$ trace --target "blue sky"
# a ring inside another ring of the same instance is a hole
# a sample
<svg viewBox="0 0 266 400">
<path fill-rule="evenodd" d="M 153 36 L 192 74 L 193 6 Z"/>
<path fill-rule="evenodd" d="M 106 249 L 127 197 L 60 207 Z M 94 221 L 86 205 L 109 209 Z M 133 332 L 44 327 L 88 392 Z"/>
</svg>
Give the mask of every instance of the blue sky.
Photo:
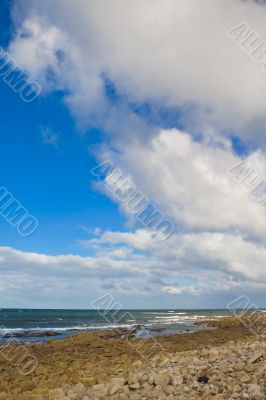
<svg viewBox="0 0 266 400">
<path fill-rule="evenodd" d="M 0 182 L 39 222 L 38 230 L 28 237 L 23 237 L 0 215 L 0 264 L 2 268 L 1 299 L 3 307 L 89 307 L 94 300 L 108 291 L 126 308 L 161 308 L 224 307 L 239 296 L 246 295 L 259 306 L 266 306 L 264 295 L 266 282 L 264 267 L 266 222 L 264 203 L 252 200 L 251 185 L 243 187 L 242 183 L 228 174 L 228 170 L 244 160 L 246 166 L 256 172 L 256 185 L 260 184 L 266 176 L 265 131 L 266 126 L 264 96 L 266 82 L 264 73 L 233 38 L 228 37 L 227 31 L 245 21 L 260 34 L 261 39 L 266 38 L 263 18 L 266 8 L 253 1 L 243 2 L 239 0 L 232 2 L 229 21 L 227 8 L 221 0 L 214 3 L 210 0 L 207 14 L 197 10 L 197 0 L 193 4 L 169 2 L 168 7 L 156 1 L 152 10 L 148 1 L 138 1 L 125 7 L 120 0 L 99 5 L 96 0 L 78 0 L 76 6 L 69 1 L 2 0 L 0 11 L 0 44 L 30 78 L 41 86 L 41 93 L 32 103 L 27 103 L 0 78 L 1 117 Z M 132 182 L 136 189 L 175 229 L 167 240 L 160 241 L 151 229 L 131 212 L 128 202 L 121 201 L 116 194 L 120 183 L 99 183 L 90 172 L 92 168 L 107 160 L 121 172 L 120 181 Z M 217 25 L 210 23 L 210 14 Z M 218 41 L 219 51 L 214 50 Z"/>
<path fill-rule="evenodd" d="M 92 150 L 101 139 L 101 131 L 93 128 L 82 132 L 76 129 L 75 122 L 66 108 L 62 104 L 62 94 L 58 92 L 39 98 L 31 104 L 27 104 L 2 81 L 0 81 L 1 101 L 2 129 L 0 153 L 1 157 L 1 184 L 9 189 L 38 219 L 40 223 L 38 230 L 30 240 L 23 238 L 3 220 L 0 221 L 0 233 L 5 239 L 5 245 L 18 247 L 23 250 L 57 254 L 68 252 L 83 251 L 76 243 L 77 238 L 87 238 L 88 234 L 80 226 L 93 230 L 97 226 L 103 229 L 119 229 L 123 228 L 124 219 L 118 211 L 116 206 L 106 197 L 91 188 L 93 176 L 89 172 L 97 163 Z M 1 13 L 1 21 L 4 25 L 1 43 L 6 44 L 8 35 L 6 33 L 10 28 L 8 15 L 12 2 L 5 2 L 6 6 Z M 43 135 L 45 129 L 58 134 L 58 142 L 56 146 L 45 142 Z"/>
<path fill-rule="evenodd" d="M 102 195 L 91 189 L 91 169 L 97 162 L 91 153 L 90 148 L 95 145 L 99 139 L 100 133 L 95 130 L 85 137 L 75 130 L 74 122 L 62 106 L 59 95 L 52 95 L 47 99 L 41 99 L 30 105 L 26 104 L 1 81 L 2 113 L 2 129 L 3 135 L 1 141 L 1 181 L 17 198 L 22 199 L 27 208 L 40 220 L 40 227 L 30 242 L 18 236 L 14 230 L 1 221 L 1 233 L 6 235 L 6 245 L 17 245 L 25 250 L 42 251 L 48 251 L 54 254 L 67 251 L 71 248 L 76 251 L 75 239 L 79 236 L 84 237 L 83 233 L 78 227 L 83 225 L 91 229 L 98 225 L 105 229 L 109 226 L 120 229 L 123 220 L 110 200 Z M 46 143 L 41 135 L 45 128 L 58 132 L 59 137 L 57 147 Z"/>
</svg>

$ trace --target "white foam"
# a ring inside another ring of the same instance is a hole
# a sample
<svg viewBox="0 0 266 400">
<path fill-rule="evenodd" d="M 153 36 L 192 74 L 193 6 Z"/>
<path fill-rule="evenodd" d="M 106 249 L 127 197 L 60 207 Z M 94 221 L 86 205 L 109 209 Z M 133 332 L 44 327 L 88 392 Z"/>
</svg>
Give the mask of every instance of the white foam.
<svg viewBox="0 0 266 400">
<path fill-rule="evenodd" d="M 41 332 L 64 332 L 76 330 L 80 331 L 91 330 L 115 329 L 118 328 L 130 328 L 135 327 L 133 326 L 137 324 L 112 324 L 108 325 L 86 326 L 80 326 L 58 327 L 54 327 L 38 328 L 40 327 L 34 328 L 12 328 L 0 329 L 0 335 L 2 335 L 16 333 Z"/>
</svg>

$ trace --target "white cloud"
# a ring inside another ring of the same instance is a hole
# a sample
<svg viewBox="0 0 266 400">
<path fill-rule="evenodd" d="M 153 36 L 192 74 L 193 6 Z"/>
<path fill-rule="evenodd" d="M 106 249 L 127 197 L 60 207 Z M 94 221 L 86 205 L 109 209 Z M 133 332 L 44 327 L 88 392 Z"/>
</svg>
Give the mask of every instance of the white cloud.
<svg viewBox="0 0 266 400">
<path fill-rule="evenodd" d="M 266 87 L 265 73 L 249 57 L 228 38 L 227 31 L 243 22 L 247 23 L 253 30 L 257 31 L 261 40 L 266 39 L 266 29 L 265 24 L 266 8 L 253 1 L 231 0 L 206 0 L 203 7 L 202 0 L 168 0 L 163 2 L 159 0 L 138 0 L 126 3 L 122 0 L 112 0 L 100 2 L 96 0 L 61 1 L 57 0 L 40 1 L 26 0 L 22 8 L 18 6 L 14 15 L 19 30 L 10 47 L 13 56 L 48 87 L 55 87 L 68 91 L 67 102 L 76 116 L 88 122 L 99 117 L 97 110 L 100 105 L 102 115 L 106 115 L 106 101 L 103 89 L 103 74 L 112 80 L 120 93 L 132 101 L 157 103 L 166 106 L 182 107 L 183 118 L 191 127 L 197 118 L 197 124 L 217 130 L 225 128 L 238 131 L 264 142 L 265 108 L 264 94 Z M 250 132 L 246 129 L 255 125 L 255 121 L 260 122 L 261 131 L 258 126 Z M 55 76 L 51 80 L 51 71 Z"/>
<path fill-rule="evenodd" d="M 110 231 L 106 232 L 99 238 L 90 240 L 86 242 L 89 247 L 97 244 L 99 248 L 105 248 L 111 244 L 116 248 L 120 246 L 128 246 L 129 249 L 138 251 L 137 255 L 134 256 L 138 262 L 143 263 L 143 269 L 152 276 L 158 274 L 163 280 L 179 278 L 186 279 L 191 279 L 197 277 L 198 283 L 203 282 L 217 280 L 216 284 L 227 280 L 231 281 L 232 287 L 236 284 L 251 281 L 264 282 L 266 285 L 266 272 L 264 266 L 264 262 L 266 255 L 266 246 L 253 242 L 246 239 L 240 235 L 235 235 L 227 233 L 180 233 L 174 235 L 166 241 L 157 240 L 150 232 L 143 230 L 138 230 L 133 233 L 114 232 Z M 137 258 L 141 253 L 141 259 Z"/>
<path fill-rule="evenodd" d="M 189 287 L 179 287 L 171 286 L 167 286 L 163 288 L 164 293 L 165 292 L 174 295 L 179 295 L 183 293 L 195 295 L 202 295 L 203 291 L 202 292 L 201 288 Z"/>
<path fill-rule="evenodd" d="M 92 257 L 82 257 L 78 255 L 62 255 L 54 256 L 43 254 L 24 252 L 7 247 L 1 247 L 0 250 L 1 258 L 0 263 L 2 267 L 2 271 L 18 271 L 21 266 L 27 266 L 27 271 L 36 274 L 45 274 L 53 276 L 59 276 L 62 274 L 65 276 L 73 276 L 106 278 L 130 276 L 141 273 L 140 266 L 132 264 L 129 260 L 123 260 L 123 262 L 109 257 L 100 257 L 96 258 Z"/>
<path fill-rule="evenodd" d="M 266 276 L 265 267 L 266 247 L 248 240 L 239 235 L 208 233 L 175 234 L 165 242 L 157 240 L 147 231 L 139 230 L 135 232 L 106 232 L 96 239 L 92 239 L 84 243 L 90 249 L 96 247 L 96 255 L 88 257 L 73 255 L 51 255 L 19 251 L 8 247 L 0 247 L 1 284 L 0 289 L 4 305 L 14 305 L 21 296 L 25 307 L 34 301 L 35 307 L 44 305 L 43 300 L 47 295 L 52 306 L 65 307 L 84 306 L 84 298 L 87 298 L 87 308 L 96 298 L 109 291 L 126 307 L 136 307 L 136 301 L 149 306 L 169 306 L 169 297 L 178 296 L 179 301 L 185 308 L 190 304 L 206 307 L 205 299 L 211 303 L 214 298 L 216 306 L 224 307 L 238 295 L 245 293 L 262 299 L 266 286 Z M 202 296 L 200 302 L 191 300 L 195 297 Z M 219 301 L 214 297 L 218 294 Z"/>
<path fill-rule="evenodd" d="M 148 231 L 144 229 L 139 229 L 134 232 L 116 232 L 110 231 L 104 232 L 100 239 L 93 239 L 88 243 L 93 244 L 103 243 L 112 244 L 125 244 L 130 245 L 134 248 L 143 249 L 144 251 L 147 247 L 147 245 L 153 242 L 153 235 Z"/>
<path fill-rule="evenodd" d="M 123 153 L 105 152 L 102 157 L 112 160 L 115 166 L 119 165 L 125 176 L 129 175 L 138 190 L 142 191 L 145 196 L 150 199 L 158 206 L 161 213 L 172 219 L 178 224 L 182 224 L 186 229 L 221 230 L 236 230 L 255 235 L 263 239 L 266 232 L 266 207 L 254 200 L 247 189 L 228 174 L 228 170 L 239 164 L 242 160 L 233 152 L 229 142 L 197 142 L 188 134 L 174 129 L 162 131 L 145 145 L 141 141 L 124 147 Z M 256 151 L 246 158 L 246 163 L 258 173 L 258 185 L 266 176 L 266 156 L 262 151 Z M 117 202 L 117 197 L 106 189 L 105 193 Z M 128 213 L 126 204 L 121 203 L 121 207 Z"/>
</svg>

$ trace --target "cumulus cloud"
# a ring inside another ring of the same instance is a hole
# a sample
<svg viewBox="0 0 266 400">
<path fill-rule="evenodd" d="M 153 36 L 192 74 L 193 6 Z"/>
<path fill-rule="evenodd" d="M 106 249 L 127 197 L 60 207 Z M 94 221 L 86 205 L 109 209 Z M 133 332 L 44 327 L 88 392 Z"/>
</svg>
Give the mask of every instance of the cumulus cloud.
<svg viewBox="0 0 266 400">
<path fill-rule="evenodd" d="M 120 232 L 108 231 L 96 238 L 83 242 L 83 246 L 95 251 L 96 255 L 87 257 L 76 255 L 53 255 L 25 252 L 7 247 L 0 247 L 0 265 L 2 277 L 0 289 L 5 304 L 11 304 L 13 292 L 14 302 L 21 295 L 26 303 L 34 300 L 39 307 L 46 295 L 59 306 L 69 303 L 69 292 L 72 297 L 72 306 L 83 304 L 80 300 L 83 295 L 87 300 L 88 306 L 100 296 L 109 291 L 125 306 L 134 307 L 137 295 L 142 304 L 162 306 L 169 304 L 169 297 L 177 296 L 182 307 L 187 307 L 191 298 L 203 296 L 202 302 L 197 304 L 204 306 L 204 296 L 208 295 L 209 301 L 218 294 L 220 302 L 224 300 L 226 293 L 229 300 L 236 297 L 238 293 L 263 296 L 266 286 L 266 275 L 264 264 L 266 253 L 266 246 L 248 240 L 241 236 L 217 233 L 177 233 L 165 242 L 157 240 L 150 232 L 140 229 L 134 232 Z"/>
<path fill-rule="evenodd" d="M 105 152 L 102 158 L 111 160 L 115 166 L 118 165 L 124 173 L 146 197 L 151 199 L 166 216 L 187 229 L 232 231 L 237 230 L 263 238 L 266 232 L 266 209 L 263 204 L 255 201 L 247 187 L 236 180 L 234 174 L 229 175 L 229 170 L 240 164 L 243 160 L 234 153 L 229 142 L 225 141 L 218 142 L 196 141 L 187 133 L 173 129 L 162 131 L 145 145 L 137 141 L 124 148 L 124 152 L 118 155 L 114 152 Z M 264 152 L 256 151 L 245 158 L 245 162 L 257 173 L 257 186 L 266 178 L 266 158 Z M 119 201 L 115 191 L 108 190 L 108 186 L 101 183 L 100 186 L 113 200 L 118 202 L 125 212 L 129 214 L 127 205 Z M 118 181 L 117 186 L 122 184 Z"/>
<path fill-rule="evenodd" d="M 74 3 L 72 1 L 50 0 L 45 2 L 28 0 L 22 2 L 17 0 L 14 16 L 18 28 L 17 34 L 10 45 L 10 50 L 15 58 L 48 88 L 56 88 L 66 91 L 66 101 L 76 116 L 91 122 L 100 106 L 103 116 L 108 110 L 104 89 L 106 77 L 113 82 L 120 96 L 125 100 L 140 103 L 148 102 L 162 104 L 166 107 L 177 107 L 182 110 L 182 118 L 189 129 L 196 123 L 203 128 L 221 132 L 225 129 L 235 130 L 239 133 L 250 138 L 256 136 L 258 141 L 264 142 L 265 110 L 264 94 L 266 87 L 265 73 L 227 36 L 227 31 L 245 21 L 252 30 L 257 31 L 261 40 L 266 39 L 266 31 L 265 24 L 266 8 L 253 1 L 229 0 L 205 1 L 203 6 L 201 0 L 169 0 L 162 2 L 158 0 L 138 0 L 129 3 L 122 0 L 113 0 L 101 2 L 94 0 L 79 0 Z"/>
<path fill-rule="evenodd" d="M 45 274 L 52 276 L 60 276 L 62 274 L 65 276 L 72 276 L 105 278 L 111 278 L 113 277 L 120 278 L 132 276 L 140 272 L 140 266 L 133 264 L 128 260 L 119 261 L 110 257 L 100 257 L 96 258 L 90 257 L 82 257 L 78 255 L 64 255 L 54 256 L 43 254 L 24 252 L 6 247 L 1 247 L 0 253 L 1 257 L 0 261 L 3 272 L 14 271 L 18 271 L 21 265 L 26 268 L 28 272 L 34 275 Z"/>
<path fill-rule="evenodd" d="M 83 243 L 88 246 L 96 245 L 100 248 L 108 246 L 114 247 L 121 246 L 126 246 L 133 251 L 137 251 L 137 254 L 142 256 L 141 261 L 151 276 L 159 274 L 161 278 L 165 280 L 166 275 L 171 280 L 180 277 L 183 279 L 191 279 L 195 276 L 201 282 L 212 280 L 214 274 L 220 273 L 221 287 L 224 279 L 229 284 L 231 280 L 232 287 L 241 282 L 249 281 L 266 283 L 266 272 L 264 266 L 264 262 L 266 254 L 266 247 L 246 239 L 240 235 L 204 232 L 198 233 L 179 233 L 174 235 L 166 241 L 162 242 L 156 239 L 151 232 L 140 229 L 132 233 L 122 232 L 114 232 L 110 231 L 106 232 L 99 238 L 90 240 Z M 219 278 L 216 283 L 219 284 Z"/>
<path fill-rule="evenodd" d="M 9 247 L 0 247 L 0 259 L 1 279 L 0 290 L 3 306 L 12 307 L 19 305 L 23 307 L 36 307 L 57 307 L 61 308 L 72 307 L 83 307 L 90 308 L 93 301 L 105 294 L 108 287 L 118 295 L 125 293 L 142 293 L 141 282 L 146 273 L 139 261 L 127 257 L 128 251 L 123 253 L 122 248 L 110 252 L 102 250 L 101 254 L 94 257 L 82 257 L 78 255 L 64 254 L 55 256 L 47 254 L 20 251 Z"/>
</svg>

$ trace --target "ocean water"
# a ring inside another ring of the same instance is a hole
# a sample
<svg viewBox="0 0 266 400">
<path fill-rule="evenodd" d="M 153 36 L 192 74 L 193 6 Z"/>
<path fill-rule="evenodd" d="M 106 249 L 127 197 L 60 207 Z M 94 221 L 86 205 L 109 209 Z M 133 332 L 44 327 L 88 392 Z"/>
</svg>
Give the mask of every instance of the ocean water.
<svg viewBox="0 0 266 400">
<path fill-rule="evenodd" d="M 19 337 L 19 340 L 34 341 L 48 338 L 47 332 L 52 332 L 57 335 L 52 338 L 60 338 L 73 333 L 85 331 L 95 331 L 110 330 L 118 328 L 131 329 L 139 325 L 136 330 L 136 336 L 146 335 L 149 334 L 154 336 L 162 334 L 180 333 L 202 329 L 194 324 L 204 318 L 215 318 L 229 315 L 229 310 L 122 310 L 118 311 L 114 310 L 107 311 L 101 310 L 59 310 L 17 309 L 0 309 L 0 340 L 6 340 L 6 336 L 11 334 L 15 337 Z M 37 338 L 35 337 L 22 337 L 26 334 L 28 336 L 36 332 L 41 336 Z"/>
</svg>

